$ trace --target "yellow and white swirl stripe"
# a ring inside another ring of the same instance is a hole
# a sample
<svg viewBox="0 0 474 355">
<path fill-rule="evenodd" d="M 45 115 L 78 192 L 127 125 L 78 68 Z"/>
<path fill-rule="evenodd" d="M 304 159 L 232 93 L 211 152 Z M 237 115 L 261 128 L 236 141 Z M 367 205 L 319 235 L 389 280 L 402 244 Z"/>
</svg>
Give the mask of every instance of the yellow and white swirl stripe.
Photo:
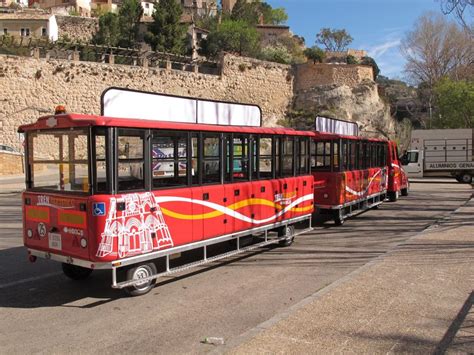
<svg viewBox="0 0 474 355">
<path fill-rule="evenodd" d="M 371 185 L 375 179 L 381 172 L 381 170 L 378 170 L 377 173 L 372 176 L 370 180 L 366 189 L 362 191 L 356 191 L 352 189 L 346 185 L 345 190 L 351 194 L 354 195 L 361 197 L 367 194 L 368 191 Z"/>
<path fill-rule="evenodd" d="M 276 219 L 289 211 L 298 212 L 296 213 L 310 212 L 313 208 L 312 204 L 305 207 L 295 207 L 299 204 L 308 201 L 313 201 L 315 195 L 311 194 L 308 194 L 297 199 L 287 206 L 285 207 L 268 200 L 262 199 L 252 199 L 244 200 L 226 207 L 212 202 L 181 197 L 167 196 L 159 196 L 155 197 L 155 200 L 160 206 L 162 213 L 167 216 L 178 219 L 187 220 L 209 219 L 225 215 L 238 219 L 245 222 L 258 225 L 270 222 Z M 188 215 L 169 210 L 161 205 L 161 204 L 170 202 L 182 202 L 200 205 L 215 210 L 206 214 Z M 267 206 L 281 210 L 273 216 L 263 219 L 254 219 L 237 212 L 238 209 L 248 206 L 252 206 L 257 205 Z"/>
</svg>

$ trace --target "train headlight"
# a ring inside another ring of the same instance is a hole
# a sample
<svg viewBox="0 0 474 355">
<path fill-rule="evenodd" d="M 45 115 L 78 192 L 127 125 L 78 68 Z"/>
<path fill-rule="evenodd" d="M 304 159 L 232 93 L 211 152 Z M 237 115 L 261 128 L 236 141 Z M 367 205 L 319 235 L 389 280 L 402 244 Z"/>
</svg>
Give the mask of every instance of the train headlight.
<svg viewBox="0 0 474 355">
<path fill-rule="evenodd" d="M 327 199 L 329 197 L 328 194 L 327 195 L 326 193 L 322 196 Z"/>
<path fill-rule="evenodd" d="M 86 248 L 87 246 L 87 240 L 85 238 L 81 238 L 80 243 L 80 244 L 82 248 Z"/>
<path fill-rule="evenodd" d="M 30 229 L 28 229 L 27 232 L 27 236 L 28 238 L 32 238 L 33 236 L 33 231 Z"/>
</svg>

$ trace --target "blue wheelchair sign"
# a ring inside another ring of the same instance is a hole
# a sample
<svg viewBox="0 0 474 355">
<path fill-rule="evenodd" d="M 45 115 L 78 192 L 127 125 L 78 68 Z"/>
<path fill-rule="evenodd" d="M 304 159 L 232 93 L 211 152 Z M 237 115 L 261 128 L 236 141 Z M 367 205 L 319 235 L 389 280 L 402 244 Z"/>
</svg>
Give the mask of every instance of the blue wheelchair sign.
<svg viewBox="0 0 474 355">
<path fill-rule="evenodd" d="M 104 202 L 93 203 L 93 216 L 105 216 L 106 210 L 106 206 Z"/>
</svg>

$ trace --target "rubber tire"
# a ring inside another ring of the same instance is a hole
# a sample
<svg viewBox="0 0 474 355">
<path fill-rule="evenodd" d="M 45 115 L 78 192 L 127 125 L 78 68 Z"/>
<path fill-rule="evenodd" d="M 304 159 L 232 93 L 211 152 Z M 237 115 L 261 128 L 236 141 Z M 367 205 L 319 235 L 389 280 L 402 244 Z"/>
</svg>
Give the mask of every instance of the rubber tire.
<svg viewBox="0 0 474 355">
<path fill-rule="evenodd" d="M 343 213 L 343 209 L 337 209 L 333 211 L 333 219 L 336 226 L 341 226 L 343 225 L 345 220 L 344 217 Z"/>
<path fill-rule="evenodd" d="M 471 184 L 473 179 L 471 175 L 469 173 L 465 173 L 461 175 L 460 174 L 458 182 L 466 184 Z"/>
<path fill-rule="evenodd" d="M 286 225 L 288 226 L 281 227 L 278 232 L 278 236 L 280 237 L 287 236 L 287 238 L 283 240 L 279 241 L 279 246 L 283 247 L 287 247 L 291 245 L 294 241 L 295 237 L 294 235 L 295 233 L 295 229 L 294 225 Z"/>
<path fill-rule="evenodd" d="M 157 273 L 157 269 L 155 264 L 151 262 L 145 263 L 129 268 L 126 272 L 126 281 L 130 280 L 137 279 L 138 273 L 144 277 L 148 277 L 153 275 Z M 136 285 L 125 288 L 126 293 L 131 296 L 140 296 L 146 294 L 152 290 L 157 280 L 152 280 L 147 282 L 143 286 Z"/>
<path fill-rule="evenodd" d="M 401 195 L 404 196 L 408 196 L 409 192 L 408 193 L 408 188 L 404 188 L 406 189 L 401 189 Z"/>
<path fill-rule="evenodd" d="M 62 268 L 64 275 L 71 279 L 76 281 L 83 280 L 87 279 L 91 274 L 93 270 L 92 269 L 84 268 L 79 266 L 66 263 L 62 263 Z"/>
<path fill-rule="evenodd" d="M 398 199 L 398 191 L 394 192 L 388 192 L 388 198 L 390 202 L 396 202 Z"/>
</svg>

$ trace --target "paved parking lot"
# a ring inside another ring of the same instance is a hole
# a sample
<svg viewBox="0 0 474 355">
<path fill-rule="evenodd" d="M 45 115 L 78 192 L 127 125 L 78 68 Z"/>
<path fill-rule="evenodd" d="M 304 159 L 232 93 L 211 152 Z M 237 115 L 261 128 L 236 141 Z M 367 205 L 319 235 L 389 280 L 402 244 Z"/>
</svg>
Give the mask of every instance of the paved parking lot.
<svg viewBox="0 0 474 355">
<path fill-rule="evenodd" d="M 343 227 L 335 227 L 329 222 L 315 228 L 313 232 L 300 236 L 290 248 L 265 249 L 186 274 L 168 278 L 160 282 L 152 292 L 143 297 L 129 298 L 110 288 L 110 275 L 106 272 L 98 272 L 85 282 L 73 282 L 63 277 L 58 263 L 43 261 L 31 264 L 27 261 L 25 249 L 21 245 L 21 210 L 19 194 L 6 194 L 0 195 L 0 342 L 0 353 L 23 352 L 144 352 L 177 353 L 195 352 L 202 353 L 212 351 L 216 347 L 200 342 L 206 337 L 223 337 L 226 342 L 231 342 L 249 330 L 373 260 L 452 212 L 472 196 L 470 186 L 453 183 L 415 183 L 409 196 L 394 203 L 385 203 L 377 210 L 369 211 L 350 220 Z"/>
</svg>

